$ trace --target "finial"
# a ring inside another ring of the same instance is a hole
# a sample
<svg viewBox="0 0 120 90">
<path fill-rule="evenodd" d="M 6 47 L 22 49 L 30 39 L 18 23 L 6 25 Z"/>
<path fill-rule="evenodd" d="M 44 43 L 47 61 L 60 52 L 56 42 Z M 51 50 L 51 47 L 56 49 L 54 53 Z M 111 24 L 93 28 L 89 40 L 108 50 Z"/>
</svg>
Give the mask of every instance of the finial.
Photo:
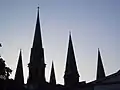
<svg viewBox="0 0 120 90">
<path fill-rule="evenodd" d="M 38 9 L 39 11 L 39 6 L 37 7 Z"/>
<path fill-rule="evenodd" d="M 52 66 L 53 64 L 53 59 L 52 61 Z"/>
<path fill-rule="evenodd" d="M 69 31 L 69 35 L 71 35 L 71 31 Z"/>
<path fill-rule="evenodd" d="M 39 15 L 39 4 L 37 8 L 38 10 L 38 17 Z"/>
<path fill-rule="evenodd" d="M 99 47 L 98 50 L 99 51 L 100 51 Z"/>
<path fill-rule="evenodd" d="M 38 12 L 39 10 L 39 3 L 37 9 L 38 7 Z"/>
<path fill-rule="evenodd" d="M 20 50 L 21 51 L 22 51 L 21 47 Z"/>
</svg>

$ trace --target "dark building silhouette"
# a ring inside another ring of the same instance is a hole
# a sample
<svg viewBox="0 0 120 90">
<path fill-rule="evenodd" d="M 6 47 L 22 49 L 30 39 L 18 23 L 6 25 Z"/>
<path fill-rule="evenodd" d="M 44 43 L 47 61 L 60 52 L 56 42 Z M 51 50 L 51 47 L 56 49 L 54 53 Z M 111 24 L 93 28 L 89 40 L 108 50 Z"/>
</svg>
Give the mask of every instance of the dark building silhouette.
<svg viewBox="0 0 120 90">
<path fill-rule="evenodd" d="M 97 69 L 96 80 L 92 81 L 87 83 L 84 81 L 79 82 L 79 76 L 80 76 L 78 72 L 76 62 L 72 40 L 71 33 L 69 35 L 68 49 L 67 54 L 66 65 L 64 75 L 64 85 L 58 84 L 56 84 L 56 80 L 54 66 L 53 61 L 52 64 L 50 78 L 50 82 L 47 82 L 45 78 L 45 66 L 44 53 L 44 49 L 42 43 L 42 38 L 40 25 L 39 16 L 39 8 L 38 8 L 36 25 L 35 28 L 35 32 L 34 36 L 33 45 L 31 49 L 30 60 L 29 65 L 28 63 L 29 72 L 29 76 L 26 84 L 24 84 L 23 68 L 22 61 L 22 53 L 20 49 L 20 52 L 17 67 L 14 80 L 12 79 L 7 79 L 5 80 L 0 78 L 0 90 L 120 90 L 120 70 L 115 73 L 112 74 L 107 76 L 105 74 L 104 68 L 102 63 L 101 54 L 100 56 L 100 51 L 98 48 L 98 54 Z M 89 74 L 91 74 L 90 72 Z"/>
</svg>

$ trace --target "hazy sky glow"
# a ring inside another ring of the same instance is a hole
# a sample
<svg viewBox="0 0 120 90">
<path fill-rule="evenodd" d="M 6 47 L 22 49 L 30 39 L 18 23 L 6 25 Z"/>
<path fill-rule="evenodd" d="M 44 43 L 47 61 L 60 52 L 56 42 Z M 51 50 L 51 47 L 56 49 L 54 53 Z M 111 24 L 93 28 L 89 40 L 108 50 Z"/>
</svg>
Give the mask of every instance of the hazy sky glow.
<svg viewBox="0 0 120 90">
<path fill-rule="evenodd" d="M 117 71 L 120 69 L 120 14 L 120 0 L 0 0 L 0 41 L 4 47 L 0 48 L 0 52 L 2 56 L 5 60 L 8 66 L 12 68 L 13 72 L 11 76 L 13 79 L 18 59 L 19 51 L 20 47 L 23 52 L 23 61 L 24 67 L 25 83 L 28 76 L 28 70 L 27 65 L 29 61 L 30 51 L 32 44 L 35 27 L 37 12 L 37 7 L 39 3 L 40 9 L 40 17 L 42 33 L 43 45 L 45 52 L 45 61 L 47 65 L 46 68 L 46 80 L 49 81 L 51 64 L 53 59 L 54 62 L 56 78 L 57 78 L 57 83 L 63 83 L 63 78 L 67 52 L 69 31 L 73 32 L 72 33 L 72 37 L 77 64 L 80 76 L 80 81 L 84 80 L 88 82 L 94 80 L 96 76 L 97 53 L 97 48 L 100 48 L 101 53 L 105 69 L 106 75 L 108 75 Z"/>
</svg>

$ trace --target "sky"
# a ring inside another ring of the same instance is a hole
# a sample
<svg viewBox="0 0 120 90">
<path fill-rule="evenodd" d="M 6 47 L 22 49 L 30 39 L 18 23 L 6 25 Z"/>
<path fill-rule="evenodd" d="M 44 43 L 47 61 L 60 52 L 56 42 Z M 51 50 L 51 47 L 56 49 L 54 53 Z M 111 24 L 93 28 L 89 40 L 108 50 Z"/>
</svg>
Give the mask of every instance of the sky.
<svg viewBox="0 0 120 90">
<path fill-rule="evenodd" d="M 45 56 L 46 70 L 45 74 L 46 76 L 46 82 L 47 80 L 49 83 L 50 71 L 53 60 L 54 63 L 55 72 L 57 83 L 63 84 L 64 82 L 63 75 L 64 77 L 65 65 L 66 61 L 68 44 L 69 36 L 69 31 L 71 31 L 74 49 L 76 60 L 77 65 L 80 76 L 80 81 L 84 81 L 88 82 L 92 81 L 96 79 L 97 56 L 98 47 L 101 53 L 103 63 L 105 70 L 106 76 L 116 72 L 120 69 L 120 57 L 119 59 L 120 51 L 120 0 L 0 0 L 0 41 L 3 47 L 0 50 L 1 55 L 4 59 L 7 65 L 13 70 L 11 78 L 14 78 L 15 71 L 17 66 L 18 58 L 20 49 L 22 49 L 23 62 L 24 70 L 24 77 L 26 83 L 28 76 L 28 69 L 27 65 L 30 59 L 30 51 L 32 46 L 35 27 L 37 14 L 37 7 L 40 6 L 40 17 L 42 37 L 43 44 Z"/>
</svg>

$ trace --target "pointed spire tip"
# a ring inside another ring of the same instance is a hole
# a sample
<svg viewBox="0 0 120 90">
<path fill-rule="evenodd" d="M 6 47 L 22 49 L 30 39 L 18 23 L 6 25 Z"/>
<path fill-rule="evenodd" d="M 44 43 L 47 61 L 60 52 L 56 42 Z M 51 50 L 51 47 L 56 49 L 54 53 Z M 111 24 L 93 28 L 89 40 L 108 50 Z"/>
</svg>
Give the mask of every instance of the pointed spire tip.
<svg viewBox="0 0 120 90">
<path fill-rule="evenodd" d="M 38 10 L 37 9 L 38 12 L 38 17 L 39 15 L 39 4 L 37 8 Z"/>
<path fill-rule="evenodd" d="M 37 8 L 38 8 L 39 11 L 39 4 Z"/>
<path fill-rule="evenodd" d="M 52 62 L 53 64 L 53 59 Z"/>
<path fill-rule="evenodd" d="M 54 67 L 54 64 L 52 59 L 52 67 Z"/>
<path fill-rule="evenodd" d="M 71 36 L 71 31 L 69 31 L 69 36 Z"/>
<path fill-rule="evenodd" d="M 98 52 L 100 50 L 98 47 Z"/>
</svg>

